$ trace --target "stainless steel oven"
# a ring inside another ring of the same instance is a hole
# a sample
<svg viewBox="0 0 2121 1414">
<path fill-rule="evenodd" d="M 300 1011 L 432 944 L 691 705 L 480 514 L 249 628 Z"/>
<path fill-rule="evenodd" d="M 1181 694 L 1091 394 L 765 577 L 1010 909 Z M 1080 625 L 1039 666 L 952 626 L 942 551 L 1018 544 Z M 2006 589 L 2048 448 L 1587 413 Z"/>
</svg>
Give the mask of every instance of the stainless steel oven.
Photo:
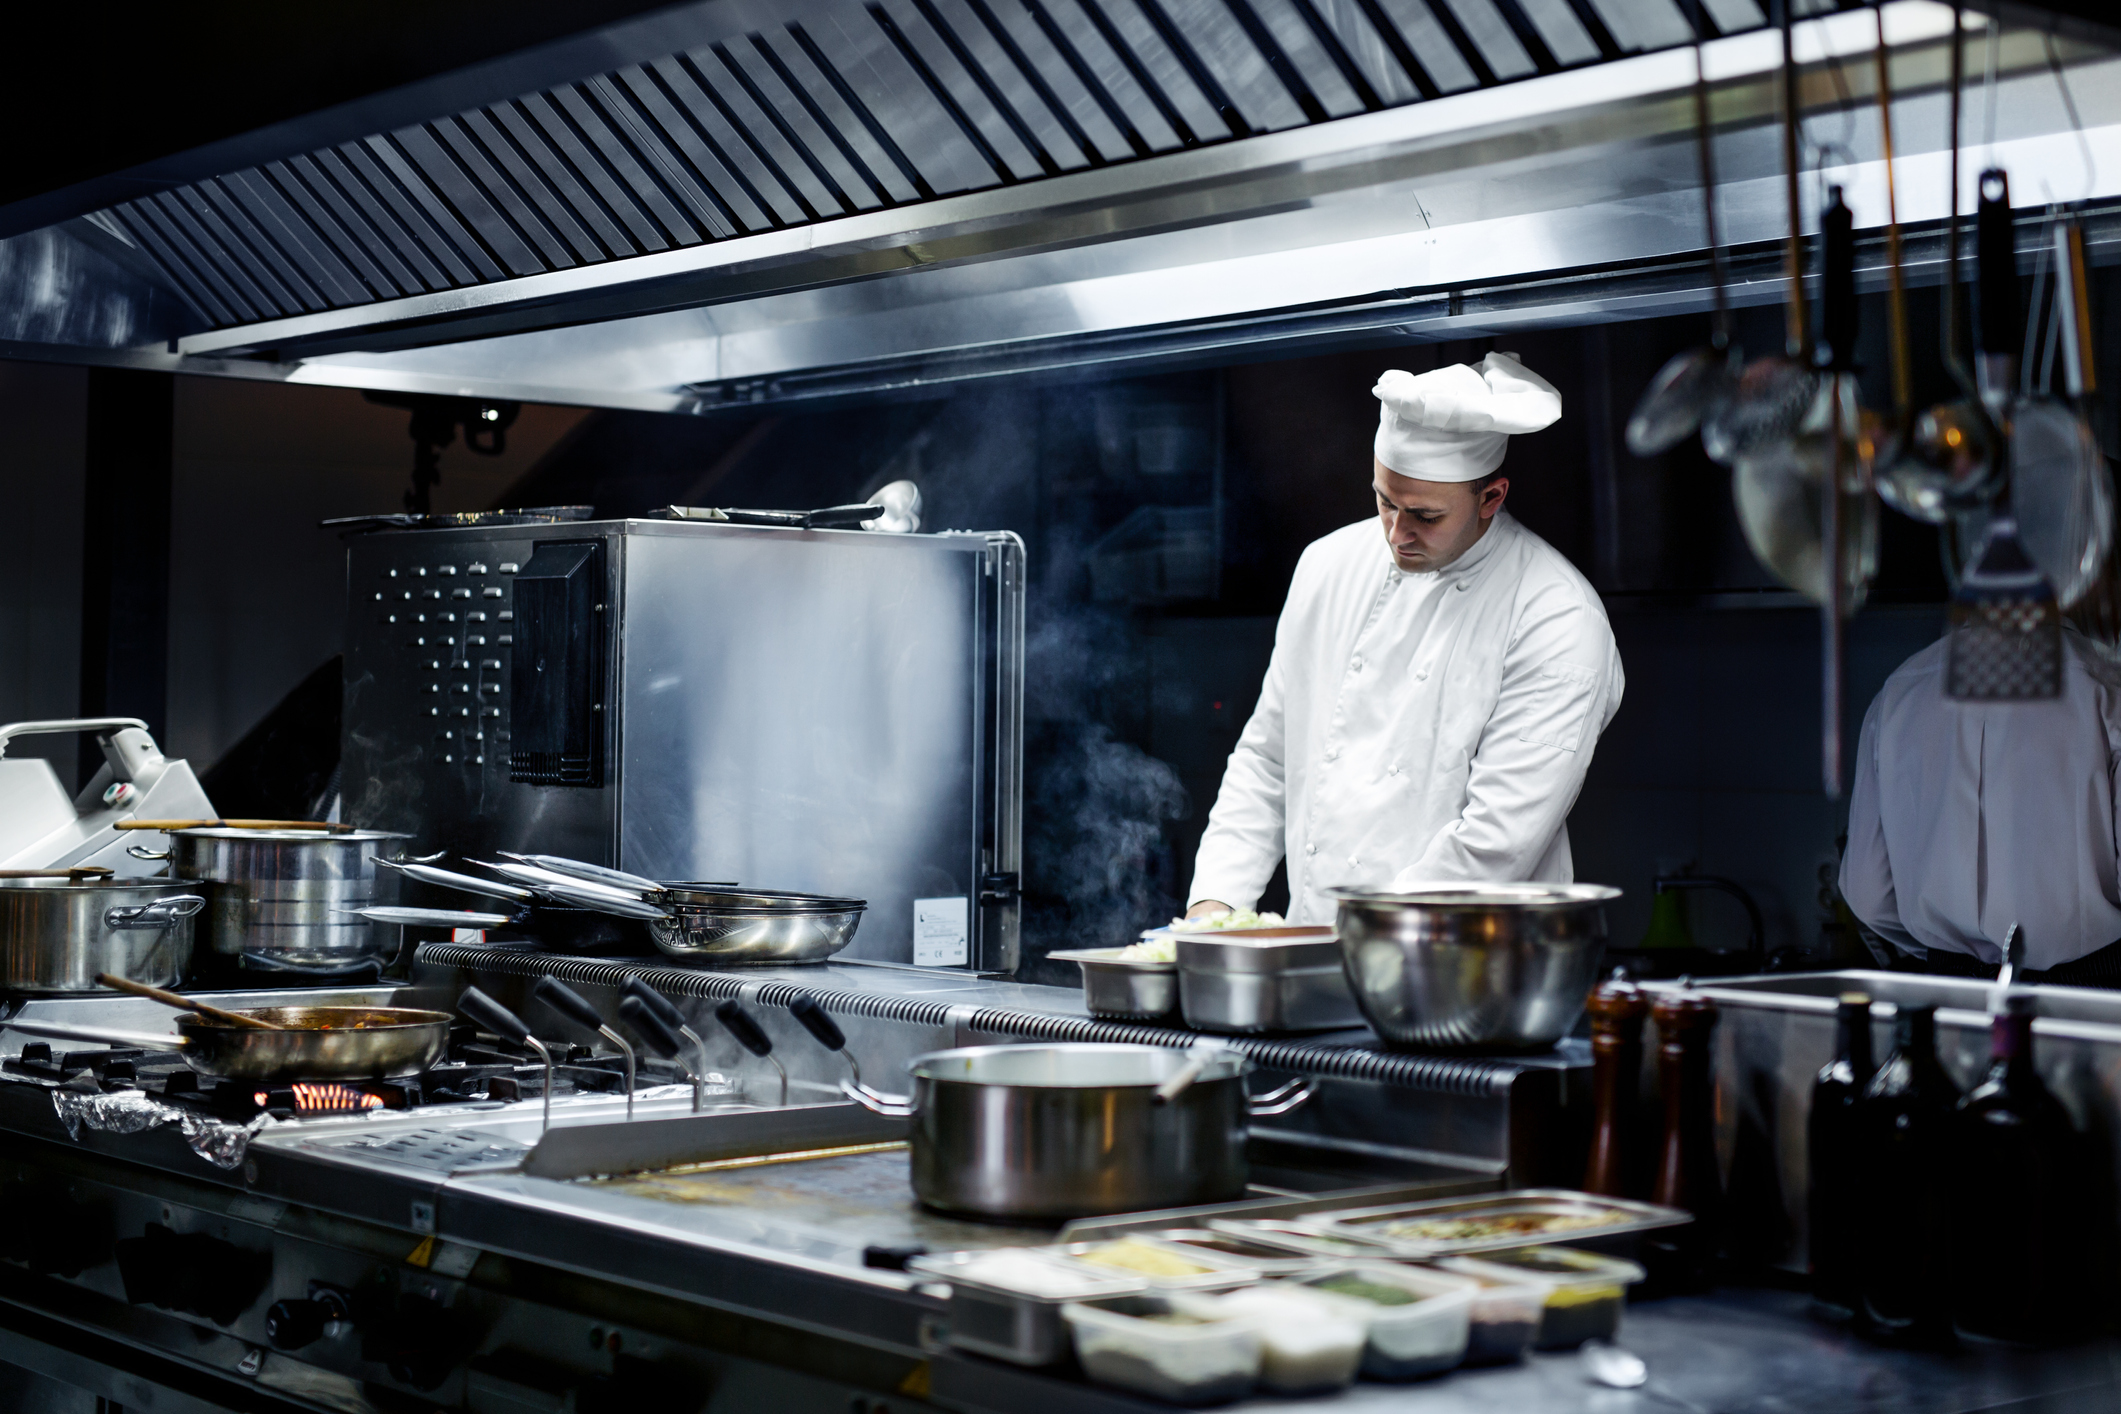
<svg viewBox="0 0 2121 1414">
<path fill-rule="evenodd" d="M 499 849 L 569 855 L 665 880 L 735 880 L 751 886 L 862 896 L 871 906 L 846 958 L 1011 970 L 1017 955 L 1021 817 L 1024 550 L 1011 532 L 897 535 L 638 520 L 369 533 L 350 542 L 342 765 L 345 818 L 361 826 L 409 832 L 416 852 L 445 849 L 488 858 Z"/>
</svg>

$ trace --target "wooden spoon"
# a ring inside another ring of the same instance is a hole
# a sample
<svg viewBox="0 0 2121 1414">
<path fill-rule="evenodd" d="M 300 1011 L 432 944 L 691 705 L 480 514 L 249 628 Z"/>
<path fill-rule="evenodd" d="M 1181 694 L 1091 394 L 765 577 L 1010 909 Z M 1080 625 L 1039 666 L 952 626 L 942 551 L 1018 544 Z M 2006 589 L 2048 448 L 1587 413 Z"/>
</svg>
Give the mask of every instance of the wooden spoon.
<svg viewBox="0 0 2121 1414">
<path fill-rule="evenodd" d="M 143 997 L 177 1009 L 190 1011 L 215 1021 L 239 1028 L 269 1030 L 290 1029 L 242 1013 L 225 1010 L 167 990 L 106 973 L 99 973 L 95 979 L 98 984 Z"/>
</svg>

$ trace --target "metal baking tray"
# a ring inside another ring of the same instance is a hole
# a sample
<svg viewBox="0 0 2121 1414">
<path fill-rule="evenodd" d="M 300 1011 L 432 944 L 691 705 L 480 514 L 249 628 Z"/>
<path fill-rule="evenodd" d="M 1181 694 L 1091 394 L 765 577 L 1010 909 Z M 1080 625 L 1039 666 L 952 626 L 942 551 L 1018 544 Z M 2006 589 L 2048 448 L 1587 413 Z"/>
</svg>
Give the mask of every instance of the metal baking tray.
<svg viewBox="0 0 2121 1414">
<path fill-rule="evenodd" d="M 1049 959 L 1076 962 L 1081 966 L 1086 1009 L 1094 1016 L 1121 1019 L 1147 1020 L 1166 1017 L 1178 1008 L 1179 992 L 1176 963 L 1120 958 L 1121 948 L 1058 950 L 1048 954 Z"/>
<path fill-rule="evenodd" d="M 1585 1243 L 1689 1223 L 1693 1215 L 1673 1208 L 1563 1189 L 1525 1189 L 1504 1194 L 1397 1204 L 1317 1214 L 1297 1221 L 1296 1226 L 1326 1235 L 1344 1236 L 1375 1243 L 1401 1256 L 1424 1257 L 1465 1254 L 1564 1243 Z M 1573 1225 L 1459 1237 L 1423 1237 L 1390 1230 L 1396 1225 L 1452 1219 L 1515 1218 L 1590 1219 Z"/>
</svg>

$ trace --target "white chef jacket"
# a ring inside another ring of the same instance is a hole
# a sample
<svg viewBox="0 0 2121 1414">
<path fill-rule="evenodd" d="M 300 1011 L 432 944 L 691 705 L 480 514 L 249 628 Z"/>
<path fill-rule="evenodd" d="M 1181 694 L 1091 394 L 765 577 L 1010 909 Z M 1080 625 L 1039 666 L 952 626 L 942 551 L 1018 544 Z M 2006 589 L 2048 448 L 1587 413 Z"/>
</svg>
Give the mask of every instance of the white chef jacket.
<svg viewBox="0 0 2121 1414">
<path fill-rule="evenodd" d="M 1427 881 L 1571 881 L 1574 871 L 1564 822 L 1581 788 L 1596 740 L 1619 706 L 1624 675 L 1598 594 L 1561 554 L 1503 511 L 1459 560 L 1437 572 L 1399 570 L 1375 518 L 1338 530 L 1307 547 L 1294 575 L 1258 704 L 1232 755 L 1200 848 L 1190 898 L 1254 907 L 1283 854 L 1288 858 L 1292 922 L 1331 922 L 1336 906 L 1324 891 L 1335 886 L 1402 888 Z"/>
<path fill-rule="evenodd" d="M 2117 825 L 2116 769 L 2121 760 L 2121 692 L 2093 672 L 2076 633 L 2067 629 L 2062 696 L 2051 700 L 1999 703 L 1953 701 L 1942 688 L 1948 638 L 1915 654 L 1891 675 L 1866 714 L 1860 737 L 1840 886 L 1851 909 L 1864 923 L 1905 952 L 1937 948 L 1997 964 L 2012 922 L 2023 925 L 2028 969 L 2050 969 L 2121 939 L 2121 825 Z"/>
</svg>

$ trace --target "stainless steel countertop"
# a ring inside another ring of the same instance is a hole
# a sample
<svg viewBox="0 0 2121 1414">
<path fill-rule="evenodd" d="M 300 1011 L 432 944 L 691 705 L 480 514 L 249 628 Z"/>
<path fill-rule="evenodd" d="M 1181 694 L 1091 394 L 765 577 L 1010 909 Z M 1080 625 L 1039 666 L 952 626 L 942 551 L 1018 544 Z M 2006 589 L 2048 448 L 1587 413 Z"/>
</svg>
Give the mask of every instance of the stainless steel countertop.
<svg viewBox="0 0 2121 1414">
<path fill-rule="evenodd" d="M 77 1141 L 57 1122 L 48 1088 L 0 1083 L 0 1130 L 111 1164 L 111 1181 L 125 1182 L 125 1165 L 147 1165 L 191 1180 L 192 1202 L 236 1223 L 271 1229 L 298 1208 L 319 1209 L 372 1225 L 382 1243 L 432 1232 L 451 1266 L 476 1283 L 483 1254 L 542 1264 L 930 1361 L 935 1403 L 974 1414 L 1151 1409 L 1165 1406 L 933 1347 L 942 1294 L 906 1275 L 862 1266 L 864 1245 L 920 1242 L 937 1249 L 1046 1240 L 1044 1231 L 959 1222 L 920 1211 L 900 1183 L 904 1154 L 887 1150 L 804 1171 L 805 1164 L 601 1182 L 554 1181 L 511 1171 L 444 1173 L 381 1161 L 374 1151 L 337 1148 L 330 1139 L 423 1127 L 508 1133 L 537 1126 L 534 1104 L 403 1113 L 269 1126 L 252 1141 L 247 1165 L 216 1171 L 189 1151 L 172 1125 L 132 1135 L 84 1130 Z M 1257 1400 L 1243 1407 L 1360 1411 L 1420 1407 L 1435 1414 L 1542 1414 L 1546 1410 L 1625 1414 L 1690 1410 L 1727 1414 L 1833 1414 L 1963 1414 L 2031 1401 L 2044 1412 L 2121 1408 L 2121 1345 L 2109 1342 L 2045 1354 L 1982 1349 L 1947 1355 L 1875 1349 L 1807 1316 L 1803 1295 L 1761 1288 L 1641 1303 L 1630 1307 L 1620 1340 L 1649 1361 L 1651 1381 L 1643 1391 L 1611 1391 L 1588 1384 L 1576 1355 L 1537 1355 L 1520 1366 L 1461 1371 L 1413 1386 L 1362 1384 L 1335 1396 L 1303 1401 Z M 747 983 L 792 980 L 821 989 L 929 996 L 951 1004 L 1062 1011 L 1081 1001 L 1065 990 L 854 966 L 746 973 Z M 615 1101 L 574 1105 L 574 1119 L 617 1118 Z M 690 1106 L 675 1097 L 646 1106 L 643 1113 L 678 1112 Z M 125 1009 L 130 998 L 87 1002 L 97 1012 Z"/>
</svg>

